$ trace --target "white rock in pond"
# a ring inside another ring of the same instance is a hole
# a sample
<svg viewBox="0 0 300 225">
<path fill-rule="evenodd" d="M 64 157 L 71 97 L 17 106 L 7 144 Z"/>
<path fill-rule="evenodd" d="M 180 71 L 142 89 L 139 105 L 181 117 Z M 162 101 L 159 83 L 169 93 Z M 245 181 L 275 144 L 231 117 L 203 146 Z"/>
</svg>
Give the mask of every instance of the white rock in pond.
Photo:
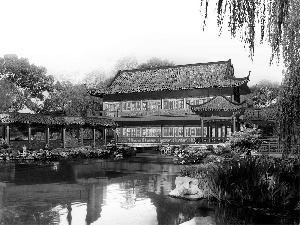
<svg viewBox="0 0 300 225">
<path fill-rule="evenodd" d="M 216 225 L 216 223 L 212 217 L 210 216 L 206 216 L 208 217 L 194 217 L 194 218 L 190 220 L 180 224 L 181 225 Z"/>
<path fill-rule="evenodd" d="M 199 186 L 199 182 L 198 179 L 196 179 L 188 177 L 176 177 L 175 183 L 176 187 L 174 190 L 169 193 L 170 196 L 181 197 L 183 197 L 189 199 L 198 199 L 203 197 L 204 195 L 203 191 L 199 189 L 198 184 Z"/>
</svg>

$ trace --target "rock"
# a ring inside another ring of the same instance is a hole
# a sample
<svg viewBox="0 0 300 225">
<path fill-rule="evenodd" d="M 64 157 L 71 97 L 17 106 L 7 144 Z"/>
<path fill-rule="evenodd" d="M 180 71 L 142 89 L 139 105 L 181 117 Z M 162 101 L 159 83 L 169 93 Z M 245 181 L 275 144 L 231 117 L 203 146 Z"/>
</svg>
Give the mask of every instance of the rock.
<svg viewBox="0 0 300 225">
<path fill-rule="evenodd" d="M 180 224 L 181 225 L 216 225 L 216 223 L 212 217 L 210 216 L 206 216 L 208 217 L 194 217 L 194 218 L 190 220 Z"/>
<path fill-rule="evenodd" d="M 203 191 L 199 189 L 198 184 L 199 186 L 199 182 L 198 179 L 196 179 L 188 177 L 176 177 L 175 184 L 176 186 L 177 187 L 168 194 L 173 197 L 178 197 L 186 199 L 195 200 L 197 200 L 204 197 L 204 195 Z"/>
</svg>

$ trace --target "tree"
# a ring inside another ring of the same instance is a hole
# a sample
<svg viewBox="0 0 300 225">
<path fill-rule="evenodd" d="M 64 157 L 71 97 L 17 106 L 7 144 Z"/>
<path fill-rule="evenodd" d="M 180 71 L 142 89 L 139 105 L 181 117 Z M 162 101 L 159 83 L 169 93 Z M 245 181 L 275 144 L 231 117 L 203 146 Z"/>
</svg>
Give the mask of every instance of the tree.
<svg viewBox="0 0 300 225">
<path fill-rule="evenodd" d="M 163 67 L 170 66 L 175 66 L 175 64 L 174 63 L 167 60 L 163 60 L 159 58 L 153 57 L 150 59 L 145 63 L 140 64 L 138 67 L 140 69 L 150 69 Z"/>
<path fill-rule="evenodd" d="M 46 92 L 50 92 L 53 90 L 53 86 L 54 78 L 46 75 L 46 69 L 43 67 L 39 67 L 29 63 L 29 60 L 25 58 L 19 58 L 15 55 L 6 55 L 2 58 L 0 58 L 0 75 L 2 91 L 2 99 L 5 95 L 8 102 L 6 102 L 6 107 L 2 107 L 2 111 L 16 111 L 21 109 L 26 106 L 30 109 L 36 110 L 39 106 L 38 101 L 43 101 L 45 96 L 44 93 Z"/>
<path fill-rule="evenodd" d="M 278 82 L 274 82 L 267 80 L 262 80 L 255 85 L 250 87 L 251 93 L 247 96 L 248 104 L 253 107 L 258 108 L 263 108 L 278 105 L 280 89 L 281 87 L 279 83 Z"/>
<path fill-rule="evenodd" d="M 22 94 L 18 89 L 12 82 L 5 79 L 1 79 L 0 82 L 0 101 L 1 103 L 0 108 L 0 112 L 15 111 L 21 110 L 23 107 L 24 99 L 22 98 Z"/>
<path fill-rule="evenodd" d="M 55 86 L 55 91 L 51 93 L 44 103 L 43 107 L 39 113 L 46 114 L 58 114 L 68 116 L 95 116 L 100 114 L 96 112 L 102 111 L 102 106 L 101 99 L 96 97 L 90 96 L 87 92 L 85 84 L 74 84 L 68 80 L 63 82 L 57 82 Z"/>
<path fill-rule="evenodd" d="M 113 70 L 113 74 L 117 74 L 119 70 L 127 70 L 136 69 L 138 66 L 138 62 L 136 58 L 137 57 L 131 56 L 126 56 L 122 58 L 118 59 Z"/>
<path fill-rule="evenodd" d="M 270 58 L 272 63 L 275 59 L 280 60 L 281 51 L 285 67 L 284 78 L 279 100 L 279 104 L 280 118 L 279 122 L 280 132 L 280 138 L 283 142 L 285 146 L 283 157 L 287 156 L 292 150 L 291 146 L 298 142 L 300 131 L 300 65 L 300 16 L 300 0 L 217 0 L 217 23 L 221 32 L 223 27 L 224 21 L 228 22 L 228 27 L 233 37 L 239 32 L 241 39 L 249 49 L 251 59 L 254 54 L 254 47 L 256 35 L 256 31 L 260 28 L 260 40 L 262 42 L 267 40 L 271 47 L 272 53 Z M 201 0 L 201 10 L 204 6 L 205 17 L 204 15 L 204 27 L 205 22 L 208 17 L 208 8 L 212 1 L 205 0 Z"/>
<path fill-rule="evenodd" d="M 100 89 L 104 87 L 102 86 L 105 86 L 106 76 L 105 72 L 102 70 L 96 69 L 86 74 L 84 80 L 83 78 L 84 85 L 85 83 L 87 87 L 91 87 Z"/>
</svg>

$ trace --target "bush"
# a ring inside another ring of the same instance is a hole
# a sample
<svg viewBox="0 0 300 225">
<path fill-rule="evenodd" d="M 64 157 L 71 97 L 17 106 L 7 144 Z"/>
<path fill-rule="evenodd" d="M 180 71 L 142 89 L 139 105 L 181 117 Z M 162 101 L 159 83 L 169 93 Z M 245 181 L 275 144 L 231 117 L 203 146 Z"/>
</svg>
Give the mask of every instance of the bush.
<svg viewBox="0 0 300 225">
<path fill-rule="evenodd" d="M 1 138 L 0 141 L 0 149 L 5 149 L 9 148 L 9 145 L 6 140 L 5 140 Z"/>
<path fill-rule="evenodd" d="M 255 129 L 250 128 L 246 128 L 245 130 L 238 132 L 233 133 L 228 142 L 226 142 L 230 147 L 231 149 L 237 153 L 245 153 L 245 152 L 249 154 L 251 150 L 257 150 L 260 146 L 262 142 L 259 138 L 260 136 L 259 132 Z"/>
<path fill-rule="evenodd" d="M 202 162 L 202 160 L 210 153 L 206 150 L 201 148 L 189 147 L 179 147 L 181 148 L 176 148 L 174 152 L 175 159 L 174 162 L 180 164 L 198 164 Z"/>
<path fill-rule="evenodd" d="M 293 210 L 299 200 L 299 158 L 283 160 L 267 156 L 250 156 L 240 159 L 232 159 L 228 161 L 223 161 L 218 164 L 207 174 L 212 195 L 214 197 L 219 200 L 229 199 L 242 204 L 265 208 L 274 208 L 280 210 Z"/>
</svg>

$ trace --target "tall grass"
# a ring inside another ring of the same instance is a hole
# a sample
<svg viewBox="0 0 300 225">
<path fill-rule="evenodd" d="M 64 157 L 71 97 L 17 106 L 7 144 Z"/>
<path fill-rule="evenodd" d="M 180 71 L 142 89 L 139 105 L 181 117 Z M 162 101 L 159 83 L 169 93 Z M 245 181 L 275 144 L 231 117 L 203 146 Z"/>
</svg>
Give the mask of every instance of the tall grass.
<svg viewBox="0 0 300 225">
<path fill-rule="evenodd" d="M 217 162 L 204 173 L 205 167 L 199 168 L 190 173 L 193 176 L 197 177 L 197 173 L 205 174 L 208 182 L 211 197 L 221 201 L 225 200 L 234 202 L 240 204 L 261 208 L 268 208 L 280 210 L 294 210 L 294 209 L 299 201 L 299 157 L 291 159 L 282 160 L 267 156 L 248 156 L 244 158 L 235 158 L 225 161 Z M 187 168 L 185 171 L 189 171 Z"/>
</svg>

